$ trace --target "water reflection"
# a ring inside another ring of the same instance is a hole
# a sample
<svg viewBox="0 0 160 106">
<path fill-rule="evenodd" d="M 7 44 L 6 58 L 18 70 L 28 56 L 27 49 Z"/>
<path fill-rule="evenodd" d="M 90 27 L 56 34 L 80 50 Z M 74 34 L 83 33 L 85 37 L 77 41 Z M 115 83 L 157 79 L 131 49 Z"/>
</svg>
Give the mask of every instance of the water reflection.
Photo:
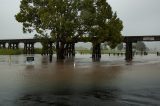
<svg viewBox="0 0 160 106">
<path fill-rule="evenodd" d="M 33 71 L 34 69 L 34 65 L 27 65 L 25 70 L 29 71 Z"/>
<path fill-rule="evenodd" d="M 43 65 L 47 65 L 49 63 L 48 58 L 48 56 L 42 56 L 41 63 Z"/>
</svg>

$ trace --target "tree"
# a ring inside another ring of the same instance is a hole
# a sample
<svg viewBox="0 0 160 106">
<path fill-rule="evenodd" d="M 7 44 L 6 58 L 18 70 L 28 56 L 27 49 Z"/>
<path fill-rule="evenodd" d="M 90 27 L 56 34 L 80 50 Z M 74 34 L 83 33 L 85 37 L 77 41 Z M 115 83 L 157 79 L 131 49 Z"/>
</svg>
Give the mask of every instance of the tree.
<svg viewBox="0 0 160 106">
<path fill-rule="evenodd" d="M 99 61 L 99 60 L 101 57 L 101 43 L 106 41 L 111 48 L 115 48 L 117 44 L 118 44 L 122 41 L 122 37 L 121 32 L 123 28 L 122 22 L 118 17 L 117 19 L 117 14 L 112 12 L 111 6 L 105 1 L 107 0 L 83 0 L 82 3 L 81 12 L 80 16 L 82 20 L 83 30 L 84 28 L 85 34 L 85 35 L 89 37 L 92 43 L 93 48 L 92 57 L 94 59 Z"/>
<path fill-rule="evenodd" d="M 107 0 L 83 0 L 82 3 L 81 16 L 80 14 L 82 21 L 84 31 L 85 30 L 86 30 L 85 34 L 88 35 L 94 44 L 100 43 L 106 41 L 111 48 L 113 48 L 122 41 L 122 37 L 121 32 L 123 28 L 123 26 L 122 21 L 118 18 L 116 13 L 113 13 L 113 12 L 110 5 L 105 1 Z"/>
<path fill-rule="evenodd" d="M 64 56 L 65 50 L 68 46 L 68 44 L 77 42 L 80 38 L 84 38 L 93 43 L 93 45 L 98 45 L 99 47 L 101 42 L 107 41 L 109 45 L 113 48 L 118 44 L 121 42 L 122 38 L 121 34 L 121 30 L 123 29 L 122 21 L 118 18 L 116 13 L 113 13 L 111 8 L 109 4 L 104 0 L 22 0 L 21 3 L 20 8 L 20 12 L 15 15 L 17 21 L 23 24 L 23 29 L 24 33 L 28 32 L 30 33 L 34 32 L 36 38 L 51 38 L 56 44 L 57 57 L 60 59 L 64 59 Z"/>
<path fill-rule="evenodd" d="M 67 43 L 72 41 L 75 36 L 78 36 L 78 31 L 77 33 L 79 26 L 78 15 L 79 9 L 78 11 L 79 2 L 81 1 L 77 0 L 22 0 L 21 3 L 20 8 L 20 12 L 15 16 L 17 21 L 23 23 L 23 29 L 24 33 L 28 32 L 30 33 L 34 31 L 36 31 L 36 37 L 41 38 L 46 38 L 44 37 L 52 38 L 54 42 L 55 40 L 57 43 L 57 54 L 60 59 L 63 59 L 64 57 L 64 49 Z"/>
</svg>

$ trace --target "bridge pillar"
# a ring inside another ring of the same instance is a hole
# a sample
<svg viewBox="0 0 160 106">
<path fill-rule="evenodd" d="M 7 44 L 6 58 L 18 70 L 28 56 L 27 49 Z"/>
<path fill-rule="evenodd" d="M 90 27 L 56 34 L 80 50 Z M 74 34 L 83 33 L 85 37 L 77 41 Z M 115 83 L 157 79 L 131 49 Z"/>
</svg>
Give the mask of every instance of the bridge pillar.
<svg viewBox="0 0 160 106">
<path fill-rule="evenodd" d="M 133 57 L 132 48 L 132 42 L 126 42 L 126 51 L 125 60 L 128 61 L 132 61 Z"/>
<path fill-rule="evenodd" d="M 0 48 L 1 48 L 5 49 L 6 47 L 6 43 L 0 43 Z"/>
<path fill-rule="evenodd" d="M 6 43 L 1 44 L 3 45 L 3 48 L 6 48 Z"/>
<path fill-rule="evenodd" d="M 34 54 L 34 43 L 24 43 L 24 54 Z"/>
<path fill-rule="evenodd" d="M 16 49 L 19 49 L 19 43 L 16 43 L 15 46 Z"/>
<path fill-rule="evenodd" d="M 19 49 L 19 45 L 18 47 L 19 43 L 13 43 L 12 46 L 13 44 L 13 49 Z"/>
<path fill-rule="evenodd" d="M 97 44 L 91 44 L 93 45 L 92 56 L 92 60 L 95 61 L 100 61 L 101 57 L 101 44 L 99 43 Z"/>
<path fill-rule="evenodd" d="M 12 48 L 12 44 L 10 43 L 8 43 L 8 49 L 11 49 Z"/>
<path fill-rule="evenodd" d="M 18 49 L 19 47 L 19 45 L 18 47 L 19 43 L 8 43 L 8 49 Z"/>
</svg>

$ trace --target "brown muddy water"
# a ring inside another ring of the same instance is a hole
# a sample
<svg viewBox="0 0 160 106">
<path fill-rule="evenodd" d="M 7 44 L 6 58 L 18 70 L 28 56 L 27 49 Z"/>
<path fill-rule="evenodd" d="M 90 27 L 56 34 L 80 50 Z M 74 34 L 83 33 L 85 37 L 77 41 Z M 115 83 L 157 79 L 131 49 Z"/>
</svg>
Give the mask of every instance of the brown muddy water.
<svg viewBox="0 0 160 106">
<path fill-rule="evenodd" d="M 141 56 L 136 56 L 132 62 L 125 62 L 123 57 L 122 57 L 103 55 L 101 62 L 93 62 L 89 55 L 77 55 L 75 60 L 66 60 L 65 63 L 56 62 L 55 55 L 53 58 L 53 62 L 51 63 L 48 62 L 48 57 L 39 55 L 35 55 L 35 62 L 32 64 L 25 64 L 26 56 L 22 55 L 17 56 L 0 56 L 0 106 L 35 106 L 33 105 L 42 106 L 133 106 L 159 106 L 160 104 L 160 58 L 155 55 Z"/>
</svg>

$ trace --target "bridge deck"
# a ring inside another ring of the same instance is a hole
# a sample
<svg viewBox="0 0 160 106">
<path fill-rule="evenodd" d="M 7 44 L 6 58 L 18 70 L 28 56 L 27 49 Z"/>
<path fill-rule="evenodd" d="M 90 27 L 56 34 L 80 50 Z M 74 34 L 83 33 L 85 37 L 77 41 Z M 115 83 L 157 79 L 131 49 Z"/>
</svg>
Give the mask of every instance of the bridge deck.
<svg viewBox="0 0 160 106">
<path fill-rule="evenodd" d="M 144 41 L 160 41 L 160 35 L 151 35 L 147 36 L 125 36 L 124 38 L 124 42 L 131 42 Z"/>
<path fill-rule="evenodd" d="M 160 35 L 150 35 L 148 36 L 144 35 L 146 36 L 124 36 L 124 38 L 123 42 L 130 42 L 145 41 L 160 41 Z M 39 39 L 2 39 L 1 41 L 0 39 L 0 43 L 10 43 L 8 42 L 17 43 L 24 43 L 28 42 L 32 43 L 41 42 L 41 40 Z M 89 38 L 79 38 L 81 39 L 77 40 L 79 42 L 90 42 Z"/>
<path fill-rule="evenodd" d="M 2 39 L 4 40 L 0 40 L 0 43 L 9 43 L 7 42 L 17 43 L 15 42 L 20 43 L 30 42 L 37 43 L 35 42 L 40 42 L 40 40 L 38 39 Z"/>
</svg>

